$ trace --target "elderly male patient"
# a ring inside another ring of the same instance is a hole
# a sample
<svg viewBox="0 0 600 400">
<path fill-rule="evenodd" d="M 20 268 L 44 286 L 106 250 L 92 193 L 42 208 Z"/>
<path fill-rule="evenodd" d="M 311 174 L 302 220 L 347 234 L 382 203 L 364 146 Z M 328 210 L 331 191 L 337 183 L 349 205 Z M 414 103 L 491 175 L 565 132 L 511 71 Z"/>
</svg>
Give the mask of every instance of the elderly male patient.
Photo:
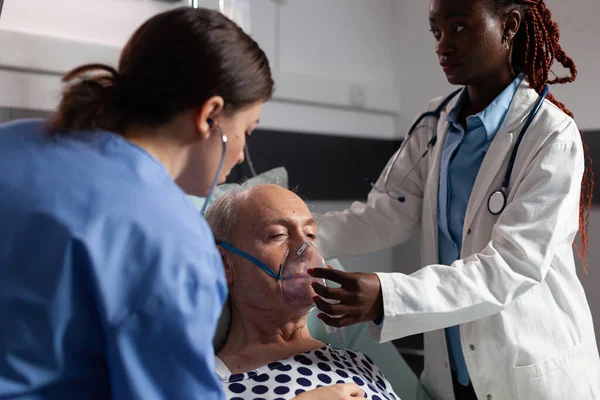
<svg viewBox="0 0 600 400">
<path fill-rule="evenodd" d="M 306 321 L 310 307 L 294 302 L 284 295 L 280 281 L 262 269 L 268 267 L 277 276 L 286 251 L 295 251 L 308 241 L 314 242 L 318 233 L 317 224 L 305 203 L 293 192 L 275 185 L 259 185 L 246 190 L 224 194 L 207 210 L 206 218 L 213 230 L 216 241 L 222 243 L 220 248 L 230 293 L 231 310 L 231 327 L 226 343 L 217 354 L 216 368 L 229 398 L 248 399 L 259 397 L 270 399 L 278 398 L 287 399 L 319 387 L 348 382 L 358 384 L 369 399 L 397 399 L 390 384 L 367 356 L 350 350 L 337 350 L 311 337 Z M 309 300 L 315 295 L 309 282 L 305 287 Z"/>
</svg>

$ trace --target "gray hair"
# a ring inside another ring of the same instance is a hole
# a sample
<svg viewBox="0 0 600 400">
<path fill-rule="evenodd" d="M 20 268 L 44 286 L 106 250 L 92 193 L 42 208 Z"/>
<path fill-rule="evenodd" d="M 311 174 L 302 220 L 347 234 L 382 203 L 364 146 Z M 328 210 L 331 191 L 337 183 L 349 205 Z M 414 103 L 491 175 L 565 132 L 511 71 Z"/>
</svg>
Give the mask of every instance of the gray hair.
<svg viewBox="0 0 600 400">
<path fill-rule="evenodd" d="M 222 241 L 233 245 L 232 241 L 239 217 L 240 201 L 249 190 L 255 188 L 266 185 L 273 184 L 283 187 L 279 182 L 273 183 L 259 177 L 254 177 L 240 184 L 234 184 L 232 188 L 229 188 L 214 201 L 208 208 L 205 215 L 205 218 L 210 227 L 217 242 Z"/>
</svg>

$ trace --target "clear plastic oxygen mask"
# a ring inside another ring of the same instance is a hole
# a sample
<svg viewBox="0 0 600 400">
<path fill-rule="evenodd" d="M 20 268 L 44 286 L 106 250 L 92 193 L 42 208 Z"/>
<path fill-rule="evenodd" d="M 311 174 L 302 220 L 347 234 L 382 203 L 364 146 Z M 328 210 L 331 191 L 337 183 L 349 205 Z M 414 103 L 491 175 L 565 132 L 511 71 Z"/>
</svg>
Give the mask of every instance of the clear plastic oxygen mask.
<svg viewBox="0 0 600 400">
<path fill-rule="evenodd" d="M 328 287 L 327 280 L 320 278 L 314 278 L 308 274 L 308 269 L 319 268 L 327 268 L 326 262 L 321 254 L 315 246 L 308 240 L 296 250 L 288 249 L 280 265 L 280 271 L 281 277 L 280 284 L 283 297 L 288 304 L 292 304 L 298 307 L 307 307 L 307 311 L 313 309 L 315 306 L 313 299 L 315 294 L 311 284 L 315 282 Z M 337 340 L 340 347 L 345 349 L 344 342 L 339 328 L 334 328 L 329 326 L 324 323 L 325 330 L 329 334 L 333 332 Z M 339 301 L 322 298 L 325 301 L 334 304 Z"/>
<path fill-rule="evenodd" d="M 308 274 L 308 270 L 312 268 L 326 267 L 325 262 L 317 249 L 308 240 L 297 249 L 288 249 L 285 254 L 280 264 L 280 273 L 281 277 L 280 284 L 284 300 L 289 304 L 293 304 L 298 306 L 303 305 L 310 307 L 314 307 L 314 303 L 312 299 L 314 295 L 311 284 L 316 282 L 322 285 L 326 285 L 325 279 L 314 278 Z"/>
</svg>

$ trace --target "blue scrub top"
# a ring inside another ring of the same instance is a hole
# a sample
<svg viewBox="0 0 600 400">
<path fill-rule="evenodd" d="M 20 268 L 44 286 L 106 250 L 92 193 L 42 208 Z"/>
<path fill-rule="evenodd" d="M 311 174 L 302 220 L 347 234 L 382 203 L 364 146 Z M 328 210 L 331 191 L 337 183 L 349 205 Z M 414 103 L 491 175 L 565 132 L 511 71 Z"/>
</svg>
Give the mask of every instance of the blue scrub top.
<svg viewBox="0 0 600 400">
<path fill-rule="evenodd" d="M 85 132 L 53 138 L 47 134 L 43 121 L 30 120 L 0 125 L 0 398 L 23 399 L 81 399 L 104 398 L 129 399 L 224 399 L 221 385 L 215 373 L 212 341 L 227 290 L 221 259 L 209 227 L 160 163 L 146 152 L 117 135 L 103 131 Z"/>
</svg>

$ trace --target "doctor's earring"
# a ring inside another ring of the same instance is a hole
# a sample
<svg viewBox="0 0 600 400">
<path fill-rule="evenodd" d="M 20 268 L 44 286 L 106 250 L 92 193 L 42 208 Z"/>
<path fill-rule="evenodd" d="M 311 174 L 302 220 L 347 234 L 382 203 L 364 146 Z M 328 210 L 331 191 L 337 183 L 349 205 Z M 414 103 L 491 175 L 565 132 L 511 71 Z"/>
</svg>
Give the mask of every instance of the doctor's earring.
<svg viewBox="0 0 600 400">
<path fill-rule="evenodd" d="M 504 34 L 502 38 L 502 42 L 507 50 L 509 50 L 511 46 L 511 40 L 512 40 L 514 36 L 514 32 L 512 32 L 508 34 Z"/>
<path fill-rule="evenodd" d="M 509 39 L 508 35 L 504 34 L 502 38 L 502 42 L 504 47 L 507 49 L 509 49 L 510 48 Z"/>
</svg>

